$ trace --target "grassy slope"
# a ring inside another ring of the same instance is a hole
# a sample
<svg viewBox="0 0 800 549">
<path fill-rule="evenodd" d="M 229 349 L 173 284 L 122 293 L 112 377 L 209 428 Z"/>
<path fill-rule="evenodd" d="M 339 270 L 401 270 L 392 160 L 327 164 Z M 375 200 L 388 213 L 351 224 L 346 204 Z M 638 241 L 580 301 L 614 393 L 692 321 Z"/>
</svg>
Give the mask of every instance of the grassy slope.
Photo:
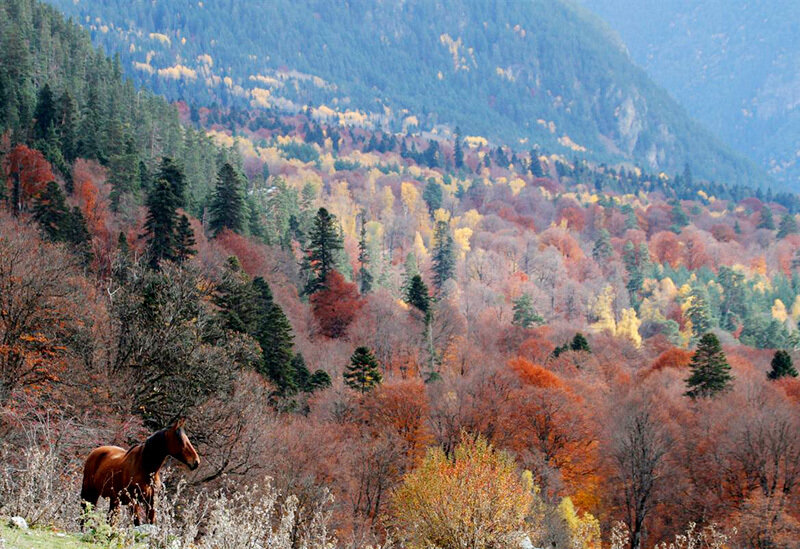
<svg viewBox="0 0 800 549">
<path fill-rule="evenodd" d="M 85 543 L 79 540 L 76 536 L 39 529 L 32 529 L 25 531 L 7 528 L 4 524 L 0 528 L 0 538 L 5 539 L 5 548 L 10 549 L 92 549 L 100 548 L 100 545 Z"/>
</svg>

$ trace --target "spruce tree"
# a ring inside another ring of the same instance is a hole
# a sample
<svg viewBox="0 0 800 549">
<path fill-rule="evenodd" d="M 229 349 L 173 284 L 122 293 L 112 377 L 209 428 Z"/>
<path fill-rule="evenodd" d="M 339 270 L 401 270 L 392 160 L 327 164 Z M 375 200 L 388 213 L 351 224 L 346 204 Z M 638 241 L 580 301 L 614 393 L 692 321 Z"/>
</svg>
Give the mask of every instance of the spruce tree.
<svg viewBox="0 0 800 549">
<path fill-rule="evenodd" d="M 524 328 L 528 328 L 533 325 L 543 323 L 543 319 L 536 311 L 533 305 L 533 301 L 529 293 L 524 293 L 513 301 L 513 317 L 512 324 Z"/>
<path fill-rule="evenodd" d="M 370 257 L 366 239 L 366 225 L 364 213 L 361 215 L 361 227 L 359 243 L 359 253 L 358 258 L 360 265 L 358 274 L 359 286 L 359 290 L 362 295 L 371 292 L 373 281 L 373 277 L 369 269 Z"/>
<path fill-rule="evenodd" d="M 110 194 L 111 204 L 112 211 L 118 211 L 120 199 L 124 194 L 134 194 L 138 189 L 140 180 L 138 155 L 133 138 L 129 137 L 125 140 L 124 150 L 119 154 L 112 155 L 109 161 L 109 181 L 112 186 L 112 190 Z"/>
<path fill-rule="evenodd" d="M 218 317 L 220 325 L 226 330 L 252 335 L 256 332 L 260 312 L 257 308 L 259 296 L 254 286 L 247 275 L 243 270 L 237 256 L 230 256 L 228 260 L 220 283 L 217 287 L 214 297 L 214 302 L 219 308 Z"/>
<path fill-rule="evenodd" d="M 442 206 L 443 200 L 443 193 L 441 185 L 435 181 L 429 181 L 423 189 L 422 197 L 428 208 L 429 215 L 433 218 L 434 212 Z"/>
<path fill-rule="evenodd" d="M 57 114 L 55 102 L 53 94 L 49 84 L 45 84 L 39 91 L 37 102 L 34 115 L 35 120 L 34 129 L 34 139 L 39 140 L 47 139 L 50 128 L 55 126 L 57 118 Z"/>
<path fill-rule="evenodd" d="M 730 373 L 730 368 L 717 336 L 710 332 L 703 335 L 691 360 L 691 375 L 686 380 L 688 391 L 684 394 L 692 398 L 703 397 L 712 397 L 728 389 L 733 379 Z"/>
<path fill-rule="evenodd" d="M 436 225 L 434 236 L 434 247 L 432 255 L 433 269 L 433 282 L 437 292 L 441 292 L 445 282 L 455 276 L 455 261 L 454 242 L 448 224 L 443 221 L 439 221 Z"/>
<path fill-rule="evenodd" d="M 792 358 L 786 350 L 777 350 L 775 353 L 771 362 L 771 369 L 767 375 L 768 379 L 773 380 L 779 379 L 786 376 L 798 377 L 798 373 L 793 364 Z"/>
<path fill-rule="evenodd" d="M 530 154 L 530 163 L 529 170 L 532 175 L 537 178 L 545 177 L 543 172 L 539 158 L 539 154 L 537 150 L 533 149 Z"/>
<path fill-rule="evenodd" d="M 178 263 L 182 263 L 187 260 L 192 256 L 196 254 L 194 247 L 196 243 L 193 229 L 191 227 L 189 219 L 185 214 L 181 214 L 176 230 L 175 241 L 175 259 Z"/>
<path fill-rule="evenodd" d="M 182 208 L 186 206 L 186 180 L 183 165 L 168 157 L 163 157 L 160 164 L 156 179 L 164 179 L 169 183 L 174 199 L 174 208 Z M 146 169 L 142 171 L 140 163 L 140 177 L 145 177 L 147 173 Z"/>
<path fill-rule="evenodd" d="M 610 235 L 609 231 L 604 228 L 599 231 L 597 240 L 595 242 L 592 252 L 593 257 L 597 262 L 601 262 L 607 259 L 613 255 L 613 248 L 611 244 Z"/>
<path fill-rule="evenodd" d="M 262 353 L 262 366 L 261 370 L 276 387 L 276 393 L 281 396 L 290 395 L 296 393 L 298 388 L 296 382 L 292 363 L 293 355 L 293 335 L 291 325 L 280 307 L 274 302 L 271 290 L 267 282 L 262 277 L 256 277 L 252 283 L 256 296 L 256 310 L 258 318 L 254 337 L 261 347 Z"/>
<path fill-rule="evenodd" d="M 592 353 L 588 341 L 586 338 L 581 332 L 577 332 L 570 343 L 569 347 L 572 351 Z"/>
<path fill-rule="evenodd" d="M 176 201 L 172 185 L 165 178 L 161 177 L 153 185 L 147 197 L 146 204 L 148 212 L 145 224 L 147 239 L 147 250 L 149 257 L 149 263 L 152 268 L 157 269 L 159 264 L 163 260 L 175 260 L 176 244 L 176 228 L 177 224 Z"/>
<path fill-rule="evenodd" d="M 44 233 L 53 241 L 63 241 L 64 232 L 66 219 L 70 213 L 66 203 L 65 197 L 59 185 L 54 181 L 50 181 L 37 198 L 33 207 L 33 216 L 39 222 Z"/>
<path fill-rule="evenodd" d="M 335 269 L 335 258 L 338 251 L 344 249 L 336 222 L 336 217 L 328 212 L 325 208 L 320 208 L 315 216 L 313 226 L 309 235 L 309 240 L 304 267 L 308 274 L 308 281 L 303 292 L 307 295 L 311 295 L 324 288 L 328 274 Z"/>
<path fill-rule="evenodd" d="M 464 157 L 462 145 L 462 137 L 460 127 L 456 127 L 455 135 L 454 148 L 454 166 L 456 170 L 460 170 L 464 165 Z"/>
<path fill-rule="evenodd" d="M 210 218 L 209 227 L 214 237 L 225 228 L 237 233 L 241 233 L 244 227 L 246 214 L 246 205 L 243 193 L 243 185 L 240 177 L 231 164 L 225 163 L 219 171 L 216 186 L 209 209 Z"/>
<path fill-rule="evenodd" d="M 798 233 L 798 227 L 795 218 L 792 214 L 786 213 L 781 219 L 776 237 L 780 239 L 784 238 L 789 235 Z"/>
<path fill-rule="evenodd" d="M 760 229 L 775 230 L 775 225 L 772 212 L 770 208 L 765 204 L 761 209 L 760 216 L 760 220 L 756 228 Z"/>
<path fill-rule="evenodd" d="M 369 348 L 362 346 L 356 348 L 343 375 L 346 384 L 351 388 L 362 393 L 366 393 L 382 382 L 382 376 L 380 371 L 380 367 L 377 360 Z"/>
<path fill-rule="evenodd" d="M 404 301 L 408 304 L 414 307 L 422 313 L 427 319 L 431 309 L 431 299 L 427 287 L 419 274 L 415 274 L 411 279 L 404 296 Z"/>
</svg>

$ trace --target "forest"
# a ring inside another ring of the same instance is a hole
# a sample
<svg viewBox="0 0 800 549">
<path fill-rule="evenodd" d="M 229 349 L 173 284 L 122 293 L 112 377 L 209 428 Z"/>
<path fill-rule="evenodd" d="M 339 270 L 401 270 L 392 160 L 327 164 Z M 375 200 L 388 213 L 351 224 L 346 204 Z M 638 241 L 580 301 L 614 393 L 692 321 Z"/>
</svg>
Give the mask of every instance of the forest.
<svg viewBox="0 0 800 549">
<path fill-rule="evenodd" d="M 795 548 L 800 535 L 800 388 L 795 362 L 800 354 L 800 206 L 795 195 L 700 178 L 689 163 L 675 176 L 565 156 L 538 145 L 517 148 L 453 129 L 452 138 L 368 129 L 308 108 L 299 111 L 169 102 L 125 80 L 118 61 L 93 48 L 88 33 L 37 0 L 0 0 L 0 518 L 22 515 L 31 525 L 73 532 L 78 529 L 80 469 L 90 450 L 104 443 L 129 447 L 181 417 L 202 461 L 196 472 L 171 463 L 153 547 L 534 547 L 615 548 L 689 547 Z M 135 546 L 124 524 L 108 527 L 101 516 L 84 535 L 101 546 Z"/>
</svg>

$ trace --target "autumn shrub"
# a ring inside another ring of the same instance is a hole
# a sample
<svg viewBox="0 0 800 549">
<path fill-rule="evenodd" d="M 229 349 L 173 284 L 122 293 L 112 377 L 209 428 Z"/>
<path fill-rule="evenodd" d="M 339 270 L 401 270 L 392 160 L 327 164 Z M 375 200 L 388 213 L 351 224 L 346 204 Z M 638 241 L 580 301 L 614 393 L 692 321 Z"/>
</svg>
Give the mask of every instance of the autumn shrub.
<svg viewBox="0 0 800 549">
<path fill-rule="evenodd" d="M 402 540 L 405 547 L 422 549 L 430 547 L 483 549 L 494 547 L 510 547 L 518 545 L 525 536 L 525 520 L 532 502 L 531 487 L 523 482 L 510 455 L 496 450 L 481 435 L 474 439 L 462 432 L 461 441 L 450 457 L 438 447 L 430 449 L 418 468 L 406 475 L 400 487 L 395 492 L 389 521 L 398 539 Z"/>
</svg>

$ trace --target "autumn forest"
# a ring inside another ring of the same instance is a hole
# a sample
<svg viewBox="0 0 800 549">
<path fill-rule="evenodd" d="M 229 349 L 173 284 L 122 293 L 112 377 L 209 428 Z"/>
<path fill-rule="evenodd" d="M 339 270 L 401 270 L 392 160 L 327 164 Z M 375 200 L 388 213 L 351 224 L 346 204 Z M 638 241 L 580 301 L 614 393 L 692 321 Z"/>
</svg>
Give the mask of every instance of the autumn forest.
<svg viewBox="0 0 800 549">
<path fill-rule="evenodd" d="M 652 171 L 629 163 L 607 164 L 528 142 L 497 143 L 455 127 L 433 132 L 413 125 L 394 130 L 330 109 L 168 101 L 129 81 L 118 57 L 93 48 L 87 32 L 37 0 L 0 0 L 0 519 L 20 515 L 32 526 L 76 533 L 81 513 L 78 498 L 83 459 L 102 443 L 130 447 L 179 418 L 186 418 L 186 430 L 203 461 L 195 472 L 169 461 L 159 523 L 170 538 L 127 539 L 124 520 L 89 530 L 97 546 L 209 547 L 617 548 L 689 547 L 796 548 L 800 537 L 800 380 L 794 363 L 800 356 L 800 202 L 796 194 L 767 187 L 701 179 L 689 163 L 675 173 Z"/>
</svg>

